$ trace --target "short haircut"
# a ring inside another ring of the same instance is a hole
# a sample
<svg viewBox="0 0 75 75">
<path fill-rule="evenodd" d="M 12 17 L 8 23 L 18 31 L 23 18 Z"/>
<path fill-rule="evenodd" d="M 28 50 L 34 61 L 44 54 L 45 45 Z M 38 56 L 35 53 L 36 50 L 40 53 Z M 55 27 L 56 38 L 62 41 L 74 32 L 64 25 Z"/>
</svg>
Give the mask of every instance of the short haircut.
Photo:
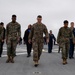
<svg viewBox="0 0 75 75">
<path fill-rule="evenodd" d="M 52 30 L 49 31 L 52 32 Z"/>
<path fill-rule="evenodd" d="M 32 26 L 30 23 L 28 26 Z"/>
<path fill-rule="evenodd" d="M 16 17 L 16 15 L 12 15 L 12 17 Z"/>
<path fill-rule="evenodd" d="M 0 25 L 4 25 L 3 21 L 2 23 L 1 21 Z"/>
<path fill-rule="evenodd" d="M 71 24 L 74 24 L 74 22 L 71 22 Z"/>
<path fill-rule="evenodd" d="M 42 16 L 40 15 L 38 15 L 37 18 L 42 18 Z"/>
<path fill-rule="evenodd" d="M 67 20 L 64 20 L 63 24 L 64 22 L 64 24 L 69 23 Z"/>
</svg>

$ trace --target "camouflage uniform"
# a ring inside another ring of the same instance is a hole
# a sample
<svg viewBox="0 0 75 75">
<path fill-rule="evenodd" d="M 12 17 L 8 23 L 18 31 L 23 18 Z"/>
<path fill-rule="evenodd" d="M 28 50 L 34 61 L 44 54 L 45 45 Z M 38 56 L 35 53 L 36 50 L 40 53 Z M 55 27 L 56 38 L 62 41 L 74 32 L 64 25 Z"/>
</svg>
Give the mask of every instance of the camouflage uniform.
<svg viewBox="0 0 75 75">
<path fill-rule="evenodd" d="M 7 55 L 10 56 L 14 57 L 16 48 L 18 42 L 18 38 L 20 38 L 21 34 L 21 28 L 19 23 L 15 22 L 16 23 L 11 22 L 7 24 L 6 29 L 6 33 L 7 45 Z"/>
<path fill-rule="evenodd" d="M 68 55 L 68 51 L 70 47 L 70 40 L 68 40 L 72 37 L 73 37 L 71 30 L 69 27 L 65 28 L 66 27 L 61 27 L 59 30 L 58 36 L 57 39 L 57 43 L 58 43 L 60 48 L 62 48 L 62 59 L 67 59 Z"/>
<path fill-rule="evenodd" d="M 49 37 L 48 34 L 48 33 L 47 29 L 45 25 L 41 23 L 41 24 L 36 23 L 34 24 L 33 25 L 31 31 L 29 35 L 29 39 L 33 40 L 32 41 L 33 53 L 33 61 L 38 61 L 40 58 L 42 52 L 44 39 L 43 38 L 43 33 L 45 33 L 47 39 Z"/>
<path fill-rule="evenodd" d="M 1 49 L 1 43 L 3 39 L 3 35 L 4 31 L 3 27 L 0 25 L 0 51 Z"/>
</svg>

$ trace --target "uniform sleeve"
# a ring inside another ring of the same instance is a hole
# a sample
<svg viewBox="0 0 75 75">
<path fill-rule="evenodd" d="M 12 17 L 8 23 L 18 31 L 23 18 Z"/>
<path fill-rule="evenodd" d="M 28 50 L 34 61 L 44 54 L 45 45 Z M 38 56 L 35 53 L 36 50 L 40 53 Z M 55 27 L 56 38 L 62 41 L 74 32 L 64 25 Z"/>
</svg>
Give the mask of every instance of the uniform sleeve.
<svg viewBox="0 0 75 75">
<path fill-rule="evenodd" d="M 24 43 L 26 41 L 27 35 L 27 29 L 24 33 Z"/>
<path fill-rule="evenodd" d="M 6 27 L 5 38 L 9 37 L 8 36 L 8 24 Z"/>
<path fill-rule="evenodd" d="M 73 37 L 75 37 L 75 29 L 74 27 L 72 34 Z"/>
<path fill-rule="evenodd" d="M 3 35 L 4 31 L 2 27 L 1 38 L 3 41 Z"/>
<path fill-rule="evenodd" d="M 19 24 L 18 31 L 18 36 L 20 39 L 21 35 L 21 26 Z"/>
<path fill-rule="evenodd" d="M 7 29 L 3 28 L 4 32 L 3 33 L 3 41 L 5 38 L 5 34 L 6 30 Z"/>
<path fill-rule="evenodd" d="M 75 42 L 74 34 L 70 29 L 70 39 L 73 39 Z"/>
<path fill-rule="evenodd" d="M 47 39 L 48 38 L 49 40 L 49 36 L 48 31 L 46 26 L 44 24 L 44 33 Z"/>
<path fill-rule="evenodd" d="M 54 35 L 53 36 L 54 41 L 56 41 L 56 39 Z"/>
<path fill-rule="evenodd" d="M 58 34 L 57 39 L 57 43 L 61 42 L 60 41 L 61 31 L 60 28 Z"/>
<path fill-rule="evenodd" d="M 32 40 L 34 32 L 34 26 L 32 26 L 31 31 L 29 34 L 28 39 L 31 39 Z"/>
<path fill-rule="evenodd" d="M 71 33 L 70 33 L 70 39 L 72 39 L 74 44 L 75 44 L 75 28 L 73 29 L 73 31 L 71 31 Z M 71 29 L 70 29 L 71 30 Z"/>
</svg>

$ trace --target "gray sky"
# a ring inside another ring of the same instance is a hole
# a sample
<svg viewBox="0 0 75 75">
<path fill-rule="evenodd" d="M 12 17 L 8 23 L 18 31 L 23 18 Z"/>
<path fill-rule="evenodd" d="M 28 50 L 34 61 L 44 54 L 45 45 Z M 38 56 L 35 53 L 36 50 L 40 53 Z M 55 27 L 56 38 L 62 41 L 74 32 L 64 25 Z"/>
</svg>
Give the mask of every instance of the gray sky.
<svg viewBox="0 0 75 75">
<path fill-rule="evenodd" d="M 36 22 L 36 19 L 37 15 L 42 15 L 43 17 L 43 18 L 42 22 L 47 26 L 48 30 L 49 32 L 49 30 L 53 30 L 53 32 L 55 35 L 56 37 L 58 32 L 58 31 L 61 26 L 63 26 L 63 21 L 67 19 L 69 22 L 74 21 L 75 21 L 75 7 L 74 9 L 75 5 L 75 0 L 0 0 L 0 23 L 1 21 L 5 23 L 5 25 L 11 21 L 11 18 L 12 14 L 16 14 L 17 16 L 17 21 L 21 24 L 22 34 L 22 38 L 24 33 L 24 32 L 27 28 L 29 24 L 32 24 Z"/>
</svg>

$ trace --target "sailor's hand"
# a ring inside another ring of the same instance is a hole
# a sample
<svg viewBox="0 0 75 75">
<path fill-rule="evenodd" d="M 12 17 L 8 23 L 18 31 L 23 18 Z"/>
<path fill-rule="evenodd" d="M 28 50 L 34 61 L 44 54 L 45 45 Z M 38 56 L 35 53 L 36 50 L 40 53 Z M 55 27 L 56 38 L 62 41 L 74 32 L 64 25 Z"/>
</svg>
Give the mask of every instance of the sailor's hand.
<svg viewBox="0 0 75 75">
<path fill-rule="evenodd" d="M 31 43 L 31 39 L 28 40 L 29 44 Z"/>
<path fill-rule="evenodd" d="M 49 43 L 49 39 L 46 40 L 47 44 Z"/>
<path fill-rule="evenodd" d="M 19 43 L 20 39 L 20 38 L 18 37 L 17 39 Z"/>
</svg>

